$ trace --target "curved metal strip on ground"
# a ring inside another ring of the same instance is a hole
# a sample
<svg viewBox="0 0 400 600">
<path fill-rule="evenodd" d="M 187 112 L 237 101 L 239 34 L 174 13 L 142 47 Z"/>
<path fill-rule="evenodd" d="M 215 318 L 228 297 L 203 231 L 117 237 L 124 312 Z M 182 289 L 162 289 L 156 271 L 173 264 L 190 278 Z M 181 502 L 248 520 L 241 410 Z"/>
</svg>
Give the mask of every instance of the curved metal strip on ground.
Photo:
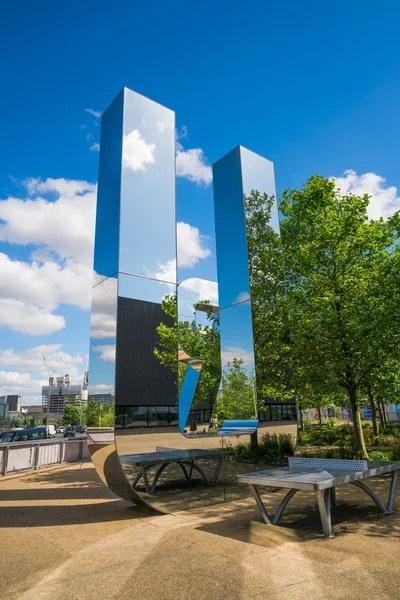
<svg viewBox="0 0 400 600">
<path fill-rule="evenodd" d="M 92 461 L 100 478 L 116 496 L 134 504 L 154 510 L 152 506 L 145 502 L 141 496 L 137 494 L 130 484 L 124 473 L 115 444 L 113 431 L 106 431 L 108 432 L 88 433 L 88 446 Z"/>
</svg>

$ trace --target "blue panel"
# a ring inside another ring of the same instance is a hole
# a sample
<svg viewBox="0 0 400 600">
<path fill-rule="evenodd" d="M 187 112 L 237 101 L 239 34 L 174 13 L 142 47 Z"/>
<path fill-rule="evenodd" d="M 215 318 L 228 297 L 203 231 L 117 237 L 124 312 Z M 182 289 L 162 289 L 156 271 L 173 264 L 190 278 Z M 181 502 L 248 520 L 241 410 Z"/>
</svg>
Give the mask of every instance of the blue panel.
<svg viewBox="0 0 400 600">
<path fill-rule="evenodd" d="M 179 427 L 182 432 L 184 431 L 190 410 L 196 389 L 200 375 L 200 372 L 192 368 L 189 363 L 185 376 L 179 396 Z"/>
<path fill-rule="evenodd" d="M 243 299 L 249 299 L 250 295 L 246 234 L 245 215 L 243 201 L 243 190 L 239 146 L 213 165 L 213 178 L 216 246 L 219 300 L 219 305 L 221 309 Z"/>
<path fill-rule="evenodd" d="M 123 89 L 104 113 L 101 122 L 101 131 L 97 206 L 95 236 L 94 269 L 99 277 L 95 278 L 95 283 L 104 278 L 115 274 L 118 270 L 119 223 L 120 217 L 120 191 L 122 144 L 123 110 Z"/>
</svg>

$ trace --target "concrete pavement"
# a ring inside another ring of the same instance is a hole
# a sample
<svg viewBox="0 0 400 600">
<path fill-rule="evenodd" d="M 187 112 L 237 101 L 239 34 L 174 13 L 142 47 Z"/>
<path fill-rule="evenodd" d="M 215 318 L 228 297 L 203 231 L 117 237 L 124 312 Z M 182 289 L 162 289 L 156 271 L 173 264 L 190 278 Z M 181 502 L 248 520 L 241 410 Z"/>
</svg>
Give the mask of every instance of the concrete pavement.
<svg viewBox="0 0 400 600">
<path fill-rule="evenodd" d="M 18 600 L 130 599 L 134 597 L 146 600 L 213 599 L 264 599 L 293 600 L 307 598 L 332 600 L 373 598 L 377 600 L 393 600 L 398 598 L 398 574 L 400 567 L 400 496 L 397 501 L 398 513 L 383 517 L 367 496 L 350 485 L 338 490 L 338 506 L 333 515 L 335 539 L 322 539 L 315 503 L 309 513 L 310 497 L 307 492 L 297 494 L 288 508 L 280 528 L 269 528 L 262 524 L 253 499 L 247 499 L 170 516 L 152 516 L 115 498 L 99 480 L 92 465 L 88 464 L 81 469 L 74 465 L 0 480 L 0 598 Z M 385 497 L 388 490 L 388 479 L 378 477 L 370 485 Z M 266 503 L 269 508 L 277 504 L 283 494 L 275 492 Z"/>
</svg>

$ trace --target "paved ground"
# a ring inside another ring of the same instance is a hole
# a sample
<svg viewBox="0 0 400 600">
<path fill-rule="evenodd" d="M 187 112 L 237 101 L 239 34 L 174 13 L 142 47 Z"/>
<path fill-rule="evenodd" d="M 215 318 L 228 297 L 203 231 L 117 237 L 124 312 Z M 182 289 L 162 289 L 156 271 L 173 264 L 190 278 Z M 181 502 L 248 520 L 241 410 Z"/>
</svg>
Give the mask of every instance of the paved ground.
<svg viewBox="0 0 400 600">
<path fill-rule="evenodd" d="M 325 540 L 321 536 L 316 508 L 307 516 L 308 495 L 302 491 L 295 496 L 281 528 L 268 528 L 262 524 L 253 501 L 249 499 L 175 516 L 151 516 L 115 498 L 99 480 L 91 463 L 81 469 L 76 465 L 13 477 L 0 481 L 0 598 L 18 600 L 103 600 L 140 598 L 147 600 L 291 599 L 304 598 L 336 600 L 370 598 L 376 600 L 397 599 L 400 562 L 400 510 L 392 516 L 381 516 L 367 496 L 352 486 L 347 486 L 338 492 L 339 505 L 334 514 L 335 539 Z M 388 488 L 387 478 L 373 481 L 373 488 L 386 495 Z M 270 508 L 279 501 L 282 492 L 275 492 L 267 504 Z"/>
</svg>

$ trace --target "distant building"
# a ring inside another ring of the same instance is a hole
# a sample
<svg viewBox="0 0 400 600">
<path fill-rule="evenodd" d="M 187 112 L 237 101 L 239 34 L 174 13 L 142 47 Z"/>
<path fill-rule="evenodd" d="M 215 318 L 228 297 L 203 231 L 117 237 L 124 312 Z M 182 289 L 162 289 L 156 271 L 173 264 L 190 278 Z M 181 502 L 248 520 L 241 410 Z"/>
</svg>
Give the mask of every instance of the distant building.
<svg viewBox="0 0 400 600">
<path fill-rule="evenodd" d="M 0 396 L 0 405 L 8 404 L 8 411 L 11 412 L 21 412 L 21 397 L 20 395 L 8 394 L 10 395 L 6 395 Z"/>
<path fill-rule="evenodd" d="M 49 386 L 42 386 L 42 410 L 46 413 L 63 413 L 64 407 L 67 405 L 71 405 L 81 407 L 85 407 L 87 403 L 87 389 L 79 384 L 71 384 L 70 378 L 68 374 L 67 374 L 62 377 L 49 377 Z"/>
<path fill-rule="evenodd" d="M 109 404 L 109 405 L 113 404 L 114 400 L 114 395 L 110 393 L 106 394 L 90 394 L 90 399 L 99 404 Z"/>
<path fill-rule="evenodd" d="M 43 408 L 42 405 L 29 405 L 23 407 L 22 412 L 29 415 L 32 414 L 42 413 L 43 412 Z"/>
</svg>

